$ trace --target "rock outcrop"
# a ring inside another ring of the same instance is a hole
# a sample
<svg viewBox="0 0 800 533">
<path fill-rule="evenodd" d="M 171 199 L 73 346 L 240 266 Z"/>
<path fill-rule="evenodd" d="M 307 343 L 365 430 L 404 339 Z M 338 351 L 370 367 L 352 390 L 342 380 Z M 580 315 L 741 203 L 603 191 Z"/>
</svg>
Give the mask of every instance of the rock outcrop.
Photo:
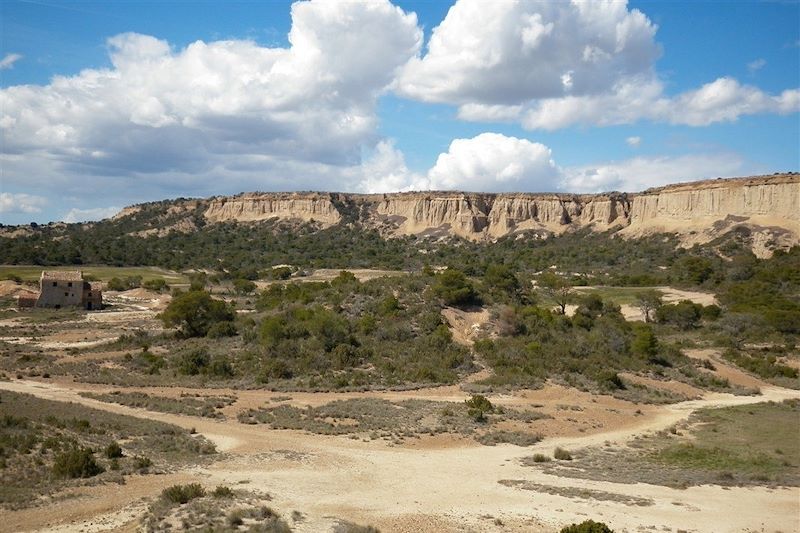
<svg viewBox="0 0 800 533">
<path fill-rule="evenodd" d="M 737 227 L 745 227 L 754 234 L 751 245 L 757 256 L 769 256 L 774 248 L 783 248 L 800 243 L 800 174 L 786 174 L 773 176 L 709 181 L 673 185 L 649 190 L 633 197 L 630 224 L 619 233 L 624 237 L 639 237 L 659 233 L 670 233 L 678 235 L 683 245 L 688 246 L 706 243 Z"/>
<path fill-rule="evenodd" d="M 273 219 L 290 221 L 313 222 L 323 228 L 356 221 L 366 227 L 378 229 L 386 237 L 406 235 L 439 236 L 452 235 L 476 241 L 490 241 L 513 233 L 527 231 L 541 235 L 554 234 L 585 228 L 600 231 L 618 228 L 622 237 L 639 237 L 659 233 L 676 233 L 684 245 L 708 242 L 736 227 L 744 227 L 753 233 L 753 245 L 759 255 L 768 255 L 773 248 L 787 246 L 800 242 L 800 173 L 692 182 L 651 189 L 640 193 L 609 193 L 589 195 L 512 193 L 504 194 L 454 192 L 423 192 L 380 194 L 298 193 L 245 193 L 236 196 L 187 201 L 180 208 L 186 210 L 200 210 L 207 223 L 230 222 L 252 223 Z M 136 215 L 138 207 L 124 209 L 115 219 Z"/>
<path fill-rule="evenodd" d="M 299 220 L 306 222 L 317 222 L 323 227 L 327 227 L 337 224 L 341 219 L 341 215 L 332 202 L 331 195 L 315 193 L 246 193 L 231 197 L 216 197 L 209 200 L 204 216 L 208 222 L 255 222 L 273 219 Z"/>
</svg>

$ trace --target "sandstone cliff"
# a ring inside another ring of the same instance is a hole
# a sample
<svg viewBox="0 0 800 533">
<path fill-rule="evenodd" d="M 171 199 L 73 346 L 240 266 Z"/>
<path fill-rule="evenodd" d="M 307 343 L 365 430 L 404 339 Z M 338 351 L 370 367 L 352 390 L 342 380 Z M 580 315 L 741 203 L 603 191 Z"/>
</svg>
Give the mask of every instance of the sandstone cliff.
<svg viewBox="0 0 800 533">
<path fill-rule="evenodd" d="M 405 235 L 442 236 L 452 235 L 476 241 L 489 241 L 517 232 L 530 231 L 541 235 L 556 234 L 583 228 L 601 231 L 618 228 L 622 237 L 638 237 L 658 233 L 675 233 L 685 245 L 708 242 L 734 228 L 744 226 L 752 231 L 755 251 L 760 255 L 768 255 L 771 249 L 800 243 L 800 174 L 789 174 L 685 183 L 652 189 L 639 193 L 610 193 L 590 195 L 513 193 L 509 194 L 472 193 L 446 191 L 381 194 L 289 193 L 246 193 L 231 197 L 218 197 L 181 203 L 181 210 L 200 209 L 207 223 L 232 221 L 250 223 L 273 219 L 316 223 L 322 228 L 356 221 L 366 227 L 378 229 L 386 237 Z M 138 207 L 124 209 L 115 219 L 136 215 Z"/>
<path fill-rule="evenodd" d="M 254 222 L 267 220 L 275 218 L 308 222 L 313 221 L 327 227 L 337 224 L 341 219 L 341 215 L 332 202 L 330 195 L 313 193 L 248 193 L 230 197 L 216 197 L 209 200 L 204 216 L 209 222 L 224 222 L 228 221 L 245 222 Z"/>
<path fill-rule="evenodd" d="M 646 191 L 633 197 L 630 224 L 619 233 L 624 236 L 635 237 L 658 233 L 676 233 L 686 246 L 708 242 L 738 226 L 744 226 L 754 231 L 753 250 L 759 256 L 769 255 L 772 248 L 789 246 L 800 242 L 800 174 L 790 174 L 762 177 L 718 180 L 672 185 Z"/>
</svg>

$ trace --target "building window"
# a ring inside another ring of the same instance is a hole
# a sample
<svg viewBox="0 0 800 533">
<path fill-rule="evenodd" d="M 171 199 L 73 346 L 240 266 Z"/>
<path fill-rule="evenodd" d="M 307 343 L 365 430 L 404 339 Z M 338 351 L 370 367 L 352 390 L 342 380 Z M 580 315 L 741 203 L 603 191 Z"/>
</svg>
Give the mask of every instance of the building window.
<svg viewBox="0 0 800 533">
<path fill-rule="evenodd" d="M 52 286 L 55 287 L 57 287 L 57 282 L 52 282 Z"/>
<path fill-rule="evenodd" d="M 68 287 L 72 287 L 72 282 L 68 282 Z"/>
<path fill-rule="evenodd" d="M 65 292 L 65 297 L 69 296 L 69 293 L 67 292 Z"/>
</svg>

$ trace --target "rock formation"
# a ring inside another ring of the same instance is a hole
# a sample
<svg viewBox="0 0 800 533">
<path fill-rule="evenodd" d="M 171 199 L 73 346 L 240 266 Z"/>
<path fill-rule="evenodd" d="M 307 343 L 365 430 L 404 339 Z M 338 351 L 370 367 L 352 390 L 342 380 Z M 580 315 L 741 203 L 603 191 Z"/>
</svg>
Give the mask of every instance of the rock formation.
<svg viewBox="0 0 800 533">
<path fill-rule="evenodd" d="M 231 197 L 215 197 L 208 200 L 204 217 L 210 222 L 254 222 L 267 220 L 275 218 L 282 219 L 299 220 L 307 222 L 314 221 L 325 227 L 337 224 L 341 220 L 341 216 L 333 203 L 329 194 L 317 193 L 246 193 Z"/>
<path fill-rule="evenodd" d="M 587 227 L 597 232 L 618 228 L 622 237 L 639 237 L 659 233 L 676 233 L 685 245 L 708 242 L 734 228 L 743 226 L 753 231 L 756 253 L 767 256 L 772 248 L 800 243 L 800 173 L 777 175 L 692 182 L 651 189 L 640 193 L 607 193 L 590 195 L 514 193 L 503 194 L 454 192 L 421 192 L 380 194 L 298 193 L 245 193 L 235 196 L 188 201 L 182 204 L 186 210 L 204 209 L 203 216 L 208 223 L 229 222 L 251 223 L 273 219 L 312 222 L 323 228 L 346 222 L 353 222 L 353 212 L 361 225 L 377 229 L 387 237 L 406 235 L 441 236 L 452 235 L 476 241 L 490 241 L 516 232 L 531 231 L 540 234 L 556 234 Z M 138 207 L 124 209 L 115 219 L 136 215 Z M 355 209 L 345 213 L 345 205 Z"/>
</svg>

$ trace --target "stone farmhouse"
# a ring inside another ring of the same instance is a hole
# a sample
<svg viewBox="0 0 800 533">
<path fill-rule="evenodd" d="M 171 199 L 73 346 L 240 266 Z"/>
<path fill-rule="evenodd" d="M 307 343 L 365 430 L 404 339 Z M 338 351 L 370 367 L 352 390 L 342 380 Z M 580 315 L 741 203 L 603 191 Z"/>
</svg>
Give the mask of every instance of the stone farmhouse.
<svg viewBox="0 0 800 533">
<path fill-rule="evenodd" d="M 67 307 L 77 307 L 89 310 L 98 310 L 102 308 L 102 287 L 100 283 L 94 283 L 84 280 L 81 271 L 43 271 L 40 278 L 40 289 L 39 294 L 20 298 L 18 303 L 20 307 L 62 308 Z"/>
</svg>

